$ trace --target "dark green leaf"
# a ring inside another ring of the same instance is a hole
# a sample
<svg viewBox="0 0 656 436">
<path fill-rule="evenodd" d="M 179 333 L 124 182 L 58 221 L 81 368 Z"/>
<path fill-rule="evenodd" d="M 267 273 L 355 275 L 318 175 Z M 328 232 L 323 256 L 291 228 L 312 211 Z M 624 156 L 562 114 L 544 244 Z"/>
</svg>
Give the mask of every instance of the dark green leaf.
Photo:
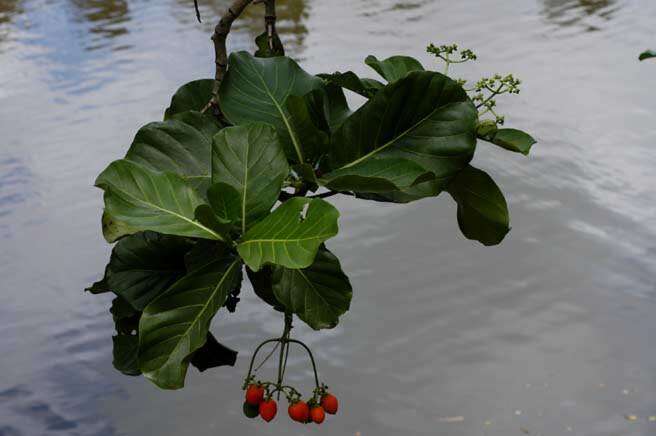
<svg viewBox="0 0 656 436">
<path fill-rule="evenodd" d="M 532 145 L 536 143 L 535 139 L 528 134 L 520 130 L 514 129 L 498 129 L 492 136 L 481 138 L 508 150 L 528 155 Z"/>
<path fill-rule="evenodd" d="M 185 238 L 170 236 L 148 231 L 135 234 L 121 239 L 113 249 L 106 273 L 107 285 L 115 293 L 130 303 L 135 309 L 142 310 L 151 301 L 185 273 L 184 255 L 191 249 L 193 244 Z"/>
<path fill-rule="evenodd" d="M 509 223 L 509 216 L 507 204 L 502 192 L 489 175 L 483 171 L 467 165 L 453 180 L 449 185 L 448 191 L 458 205 L 458 222 L 463 235 L 469 239 L 476 240 L 487 246 L 499 244 L 510 230 Z"/>
<path fill-rule="evenodd" d="M 165 234 L 221 240 L 222 236 L 194 220 L 194 211 L 203 201 L 193 188 L 179 175 L 172 173 L 156 173 L 124 159 L 112 163 L 96 180 L 96 185 L 105 191 L 105 211 L 109 220 L 115 220 L 123 225 L 123 231 L 130 232 L 150 230 Z M 117 236 L 114 228 L 113 237 Z"/>
<path fill-rule="evenodd" d="M 272 306 L 276 311 L 284 312 L 284 308 L 274 295 L 272 285 L 273 267 L 269 265 L 265 265 L 260 270 L 256 272 L 247 267 L 246 271 L 255 293 L 259 297 L 268 304 Z"/>
<path fill-rule="evenodd" d="M 137 310 L 126 300 L 120 297 L 117 297 L 112 300 L 112 304 L 110 310 L 115 326 L 116 332 L 120 335 L 130 335 L 135 333 L 138 329 L 138 325 L 141 314 L 141 312 Z"/>
<path fill-rule="evenodd" d="M 113 345 L 113 367 L 125 375 L 132 376 L 137 376 L 141 374 L 138 363 L 138 353 L 139 339 L 137 335 L 117 335 L 112 337 Z"/>
<path fill-rule="evenodd" d="M 331 74 L 325 74 L 318 76 L 326 80 L 330 83 L 352 91 L 366 98 L 370 98 L 383 88 L 384 84 L 374 79 L 358 77 L 354 72 L 350 71 L 344 73 L 338 72 Z"/>
<path fill-rule="evenodd" d="M 424 71 L 424 69 L 420 62 L 413 58 L 408 56 L 393 56 L 383 60 L 378 60 L 375 56 L 371 55 L 365 59 L 365 63 L 372 68 L 385 79 L 389 83 L 399 80 L 406 76 L 409 73 L 415 71 Z"/>
<path fill-rule="evenodd" d="M 639 57 L 640 62 L 641 61 L 652 58 L 656 58 L 656 51 L 651 50 L 647 50 L 647 51 L 642 52 Z"/>
<path fill-rule="evenodd" d="M 379 193 L 407 189 L 421 182 L 434 179 L 434 175 L 415 162 L 401 158 L 373 158 L 353 166 L 337 170 L 322 176 L 320 183 L 330 189 L 336 191 L 345 191 Z"/>
<path fill-rule="evenodd" d="M 235 186 L 225 183 L 220 182 L 212 185 L 208 191 L 208 201 L 213 212 L 220 221 L 224 223 L 236 223 L 241 221 L 242 211 L 242 194 L 233 187 Z"/>
<path fill-rule="evenodd" d="M 265 30 L 265 32 L 257 36 L 255 40 L 256 45 L 258 48 L 254 55 L 255 57 L 266 58 L 280 56 L 284 56 L 284 48 L 282 43 L 276 31 L 273 35 L 272 42 L 271 46 L 269 43 L 268 33 Z"/>
<path fill-rule="evenodd" d="M 277 200 L 284 180 L 289 172 L 289 167 L 275 130 L 269 125 L 264 123 L 254 123 L 246 125 L 226 128 L 214 137 L 212 160 L 212 183 L 224 183 L 233 187 L 239 194 L 239 221 L 244 234 L 251 223 L 268 213 Z"/>
<path fill-rule="evenodd" d="M 221 126 L 209 116 L 196 112 L 185 112 L 176 115 L 167 121 L 150 123 L 139 130 L 127 154 L 125 159 L 137 163 L 150 170 L 155 171 L 176 173 L 185 179 L 200 192 L 204 193 L 209 185 L 211 164 L 210 159 L 212 139 L 216 133 L 220 131 Z"/>
<path fill-rule="evenodd" d="M 256 58 L 246 52 L 231 53 L 229 61 L 230 67 L 221 85 L 220 94 L 220 105 L 224 115 L 231 124 L 238 125 L 259 121 L 268 123 L 274 126 L 278 132 L 287 157 L 294 162 L 305 163 L 303 140 L 294 129 L 285 102 L 289 95 L 304 95 L 323 86 L 322 80 L 305 72 L 291 59 L 287 57 Z"/>
<path fill-rule="evenodd" d="M 240 261 L 228 255 L 224 258 L 216 260 L 188 274 L 173 285 L 170 289 L 148 305 L 144 311 L 140 323 L 139 357 L 140 367 L 145 376 L 158 386 L 165 389 L 177 389 L 184 386 L 184 381 L 191 355 L 205 344 L 211 320 L 219 309 L 225 302 L 231 290 L 237 286 L 241 280 Z"/>
<path fill-rule="evenodd" d="M 321 243 L 337 234 L 338 230 L 337 221 L 340 213 L 335 208 L 324 200 L 297 197 L 289 200 L 277 208 L 268 216 L 253 226 L 244 236 L 237 248 L 240 255 L 247 265 L 256 272 L 263 265 L 269 263 L 284 266 L 288 268 L 305 268 L 311 265 Z"/>
<path fill-rule="evenodd" d="M 111 290 L 108 285 L 107 281 L 108 271 L 108 265 L 105 269 L 105 272 L 103 278 L 85 289 L 85 291 L 94 294 L 100 294 L 104 293 L 111 292 Z"/>
<path fill-rule="evenodd" d="M 201 372 L 203 372 L 208 369 L 223 366 L 234 366 L 236 362 L 237 352 L 229 348 L 218 342 L 214 336 L 210 333 L 207 334 L 207 340 L 203 346 L 193 353 L 190 363 Z"/>
<path fill-rule="evenodd" d="M 316 162 L 320 156 L 327 151 L 329 142 L 330 129 L 324 104 L 325 92 L 323 89 L 319 89 L 302 96 L 289 96 L 286 101 L 286 108 L 290 116 L 290 121 L 299 138 L 302 138 L 302 143 L 304 155 L 307 162 Z"/>
<path fill-rule="evenodd" d="M 225 243 L 201 239 L 197 241 L 192 249 L 186 253 L 184 260 L 187 272 L 191 272 L 201 268 L 209 263 L 213 262 L 226 256 L 229 251 L 229 246 Z"/>
<path fill-rule="evenodd" d="M 435 180 L 426 184 L 426 195 L 437 195 L 451 178 L 471 160 L 475 149 L 477 114 L 476 110 L 466 93 L 458 84 L 442 74 L 430 72 L 412 72 L 406 77 L 386 86 L 342 124 L 333 136 L 328 166 L 334 171 L 352 168 L 374 158 L 406 159 L 414 162 L 435 175 Z"/>
<path fill-rule="evenodd" d="M 214 79 L 201 79 L 187 83 L 178 89 L 172 98 L 171 104 L 166 110 L 164 118 L 166 120 L 177 114 L 187 111 L 202 111 L 209 102 L 212 96 L 212 91 L 214 83 Z"/>
<path fill-rule="evenodd" d="M 304 269 L 289 269 L 281 267 L 275 267 L 273 278 L 273 289 L 276 299 L 282 303 L 288 311 L 296 314 L 311 327 L 316 330 L 335 327 L 341 315 L 348 311 L 352 295 L 352 289 L 348 278 L 343 272 L 337 258 L 325 248 L 321 246 L 312 265 Z"/>
</svg>

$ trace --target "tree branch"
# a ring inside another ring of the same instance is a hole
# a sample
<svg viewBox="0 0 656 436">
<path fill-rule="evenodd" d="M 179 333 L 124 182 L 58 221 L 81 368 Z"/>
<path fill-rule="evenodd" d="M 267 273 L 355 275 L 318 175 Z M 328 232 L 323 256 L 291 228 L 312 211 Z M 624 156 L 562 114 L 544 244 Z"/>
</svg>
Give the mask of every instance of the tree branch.
<svg viewBox="0 0 656 436">
<path fill-rule="evenodd" d="M 276 33 L 276 18 L 277 20 L 276 11 L 275 0 L 264 0 L 265 4 L 265 29 L 267 34 L 269 50 L 274 51 L 274 44 Z"/>
<path fill-rule="evenodd" d="M 216 26 L 212 38 L 214 43 L 216 71 L 211 103 L 214 108 L 218 110 L 218 96 L 220 85 L 225 75 L 228 63 L 226 41 L 231 29 L 233 23 L 241 14 L 244 10 L 253 0 L 235 0 L 222 17 Z"/>
</svg>

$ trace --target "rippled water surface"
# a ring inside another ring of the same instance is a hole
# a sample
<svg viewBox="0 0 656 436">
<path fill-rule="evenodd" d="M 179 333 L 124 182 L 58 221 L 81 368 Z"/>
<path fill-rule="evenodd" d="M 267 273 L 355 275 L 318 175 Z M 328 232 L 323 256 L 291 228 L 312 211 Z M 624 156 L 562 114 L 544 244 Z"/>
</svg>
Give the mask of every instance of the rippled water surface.
<svg viewBox="0 0 656 436">
<path fill-rule="evenodd" d="M 0 0 L 0 436 L 75 435 L 282 435 L 319 433 L 339 435 L 656 435 L 656 356 L 653 345 L 656 327 L 656 63 L 637 63 L 637 53 L 650 46 L 656 49 L 656 4 L 651 0 L 279 0 L 280 26 L 288 52 L 312 72 L 352 69 L 365 74 L 365 55 L 413 54 L 430 66 L 424 47 L 427 42 L 457 42 L 477 50 L 480 62 L 456 74 L 474 79 L 487 72 L 514 72 L 525 81 L 521 96 L 503 101 L 509 124 L 532 131 L 540 142 L 529 159 L 481 145 L 474 164 L 493 173 L 510 201 L 513 231 L 499 248 L 485 248 L 462 238 L 457 227 L 454 204 L 446 196 L 401 207 L 335 199 L 342 212 L 341 234 L 332 244 L 355 285 L 353 308 L 336 330 L 321 335 L 299 326 L 295 333 L 315 348 L 323 376 L 342 399 L 341 414 L 320 428 L 295 426 L 283 418 L 271 426 L 242 418 L 240 380 L 254 344 L 280 327 L 280 319 L 245 289 L 238 314 L 217 318 L 213 329 L 226 344 L 241 351 L 237 368 L 213 370 L 200 376 L 191 369 L 186 390 L 162 393 L 141 378 L 125 378 L 111 368 L 111 320 L 107 311 L 110 298 L 84 295 L 82 289 L 100 275 L 110 251 L 100 233 L 101 192 L 91 187 L 95 174 L 124 153 L 138 127 L 160 117 L 177 85 L 213 74 L 209 34 L 216 16 L 228 2 L 201 1 L 204 24 L 196 24 L 190 0 Z M 256 10 L 239 22 L 230 38 L 231 49 L 248 49 L 261 26 L 261 11 Z M 294 358 L 288 371 L 295 383 L 310 386 L 306 362 Z"/>
</svg>

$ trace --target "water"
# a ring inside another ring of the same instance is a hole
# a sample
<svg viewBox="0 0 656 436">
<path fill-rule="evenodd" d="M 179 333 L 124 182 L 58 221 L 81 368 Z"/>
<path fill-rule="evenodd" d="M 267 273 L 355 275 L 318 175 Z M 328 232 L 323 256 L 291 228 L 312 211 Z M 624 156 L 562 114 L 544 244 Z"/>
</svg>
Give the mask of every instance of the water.
<svg viewBox="0 0 656 436">
<path fill-rule="evenodd" d="M 521 96 L 502 102 L 509 124 L 531 131 L 540 141 L 529 159 L 481 145 L 474 164 L 495 174 L 511 205 L 513 231 L 499 248 L 484 248 L 459 236 L 454 207 L 447 196 L 403 206 L 363 203 L 341 198 L 333 202 L 342 210 L 341 235 L 329 245 L 341 258 L 355 288 L 352 309 L 337 329 L 320 335 L 299 326 L 295 333 L 315 349 L 322 376 L 342 399 L 342 411 L 321 428 L 293 425 L 284 416 L 271 426 L 242 418 L 240 380 L 254 344 L 281 328 L 281 321 L 246 289 L 237 314 L 216 318 L 213 331 L 227 344 L 241 351 L 236 368 L 190 373 L 185 391 L 161 392 L 142 379 L 124 377 L 111 368 L 111 320 L 107 312 L 110 297 L 83 295 L 82 288 L 98 277 L 111 251 L 100 235 L 101 193 L 91 187 L 95 175 L 110 161 L 123 155 L 138 127 L 160 117 L 177 85 L 213 74 L 209 37 L 216 15 L 228 2 L 201 1 L 204 24 L 196 24 L 190 0 L 97 0 L 0 0 L 0 408 L 0 435 L 212 435 L 223 434 L 464 435 L 644 435 L 656 433 L 656 383 L 655 322 L 656 296 L 656 151 L 656 63 L 637 63 L 637 53 L 655 44 L 656 4 L 650 0 L 440 0 L 280 0 L 281 29 L 288 52 L 312 72 L 350 69 L 369 74 L 361 60 L 367 55 L 412 54 L 431 65 L 422 48 L 429 42 L 457 42 L 478 52 L 479 63 L 454 72 L 470 78 L 499 71 L 515 73 L 525 81 Z M 231 49 L 247 49 L 260 29 L 261 10 L 241 19 L 230 39 Z M 306 363 L 295 356 L 288 371 L 294 382 L 309 388 L 310 376 Z"/>
</svg>

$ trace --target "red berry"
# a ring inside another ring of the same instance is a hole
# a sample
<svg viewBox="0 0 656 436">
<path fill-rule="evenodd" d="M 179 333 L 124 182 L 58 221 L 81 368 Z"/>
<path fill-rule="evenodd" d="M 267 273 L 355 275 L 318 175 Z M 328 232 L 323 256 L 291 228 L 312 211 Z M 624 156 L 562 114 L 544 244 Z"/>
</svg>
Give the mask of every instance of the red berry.
<svg viewBox="0 0 656 436">
<path fill-rule="evenodd" d="M 328 393 L 322 396 L 320 403 L 324 409 L 326 413 L 333 415 L 337 413 L 338 409 L 338 402 L 337 398 L 333 395 Z"/>
<path fill-rule="evenodd" d="M 310 414 L 312 421 L 316 423 L 317 424 L 321 424 L 325 419 L 325 412 L 322 406 L 316 406 L 311 409 Z"/>
<path fill-rule="evenodd" d="M 277 405 L 274 399 L 270 399 L 260 403 L 259 408 L 259 413 L 262 418 L 267 422 L 273 420 L 277 413 Z"/>
<path fill-rule="evenodd" d="M 252 384 L 248 386 L 246 393 L 246 402 L 251 405 L 258 406 L 262 402 L 264 398 L 265 390 L 263 386 L 255 384 Z"/>
<path fill-rule="evenodd" d="M 288 411 L 290 418 L 295 421 L 303 423 L 307 422 L 310 414 L 310 409 L 306 402 L 302 401 L 298 401 L 289 405 Z"/>
</svg>

